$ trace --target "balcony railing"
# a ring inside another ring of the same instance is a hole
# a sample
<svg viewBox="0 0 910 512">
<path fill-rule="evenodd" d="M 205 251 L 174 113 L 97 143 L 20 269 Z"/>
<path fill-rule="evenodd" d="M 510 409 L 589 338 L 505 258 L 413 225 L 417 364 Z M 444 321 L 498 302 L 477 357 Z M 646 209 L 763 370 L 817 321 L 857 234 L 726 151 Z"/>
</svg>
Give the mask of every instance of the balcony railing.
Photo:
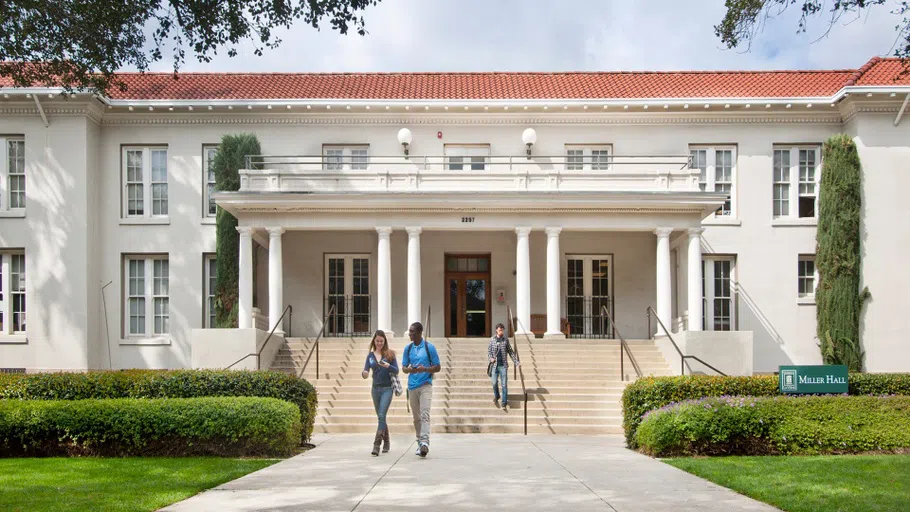
<svg viewBox="0 0 910 512">
<path fill-rule="evenodd" d="M 606 307 L 610 312 L 610 316 L 614 315 L 614 302 L 612 296 L 568 296 L 566 300 L 566 315 L 570 328 L 570 338 L 584 338 L 588 339 L 609 338 L 614 338 L 614 329 L 609 317 L 602 314 L 602 308 Z"/>
<path fill-rule="evenodd" d="M 436 192 L 459 191 L 668 191 L 679 192 L 699 190 L 699 170 L 689 168 L 689 155 L 655 156 L 530 156 L 410 156 L 301 156 L 255 155 L 246 157 L 246 169 L 240 171 L 241 191 L 320 192 L 410 192 L 417 191 Z"/>
<path fill-rule="evenodd" d="M 328 315 L 325 332 L 325 337 L 339 337 L 368 336 L 372 335 L 371 324 L 371 297 L 367 295 L 346 296 L 342 295 L 330 295 L 324 299 L 324 315 Z"/>
</svg>

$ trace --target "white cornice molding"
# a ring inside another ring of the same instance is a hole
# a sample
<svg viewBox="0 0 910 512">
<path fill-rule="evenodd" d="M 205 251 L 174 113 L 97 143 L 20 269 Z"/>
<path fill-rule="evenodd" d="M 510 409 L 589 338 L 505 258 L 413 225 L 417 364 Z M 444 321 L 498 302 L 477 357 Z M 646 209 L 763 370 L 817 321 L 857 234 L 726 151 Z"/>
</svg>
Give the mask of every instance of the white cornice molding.
<svg viewBox="0 0 910 512">
<path fill-rule="evenodd" d="M 870 114 L 888 114 L 886 115 L 894 116 L 900 109 L 899 105 L 894 104 L 890 105 L 876 104 L 878 105 L 862 105 L 855 103 L 851 103 L 846 109 L 844 113 L 844 123 L 847 123 L 859 114 L 869 113 Z"/>
<path fill-rule="evenodd" d="M 100 108 L 87 105 L 75 106 L 67 107 L 53 106 L 44 107 L 44 112 L 49 118 L 58 117 L 86 117 L 98 124 L 102 124 L 103 114 Z M 0 116 L 18 116 L 37 117 L 39 114 L 37 107 L 15 106 L 0 107 Z"/>
<path fill-rule="evenodd" d="M 477 207 L 459 207 L 455 206 L 447 208 L 433 207 L 404 207 L 382 208 L 331 207 L 281 206 L 269 207 L 255 206 L 245 207 L 234 203 L 229 209 L 244 213 L 322 213 L 333 214 L 346 213 L 371 214 L 394 214 L 401 213 L 406 214 L 461 213 L 484 213 L 499 214 L 508 213 L 531 214 L 588 213 L 646 214 L 651 213 L 696 214 L 704 212 L 702 208 L 694 207 L 556 207 L 552 208 L 532 207 L 497 207 L 493 208 Z"/>
<path fill-rule="evenodd" d="M 432 115 L 423 116 L 379 115 L 349 115 L 333 116 L 305 114 L 295 115 L 270 115 L 266 114 L 236 115 L 204 115 L 182 114 L 160 115 L 133 115 L 109 114 L 104 116 L 102 124 L 106 126 L 133 125 L 196 125 L 203 124 L 226 125 L 448 125 L 601 125 L 722 124 L 843 124 L 840 112 L 813 114 L 759 114 L 755 115 L 741 114 L 650 114 L 644 113 L 555 115 L 551 116 L 460 114 L 448 116 Z"/>
</svg>

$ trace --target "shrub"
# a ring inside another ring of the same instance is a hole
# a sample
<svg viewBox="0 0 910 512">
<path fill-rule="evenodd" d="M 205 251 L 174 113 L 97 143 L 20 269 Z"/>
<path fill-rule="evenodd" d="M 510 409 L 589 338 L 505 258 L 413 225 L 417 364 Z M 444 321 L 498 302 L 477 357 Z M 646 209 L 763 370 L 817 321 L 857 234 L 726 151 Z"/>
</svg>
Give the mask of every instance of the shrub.
<svg viewBox="0 0 910 512">
<path fill-rule="evenodd" d="M 642 418 L 648 411 L 659 408 L 671 403 L 706 397 L 727 395 L 738 396 L 774 396 L 779 395 L 778 377 L 771 375 L 743 377 L 697 376 L 657 377 L 641 378 L 627 386 L 622 396 L 623 414 L 623 424 L 627 443 L 631 448 L 635 448 L 635 432 Z M 868 374 L 850 373 L 849 378 L 849 395 L 910 395 L 910 374 Z"/>
<path fill-rule="evenodd" d="M 299 408 L 302 427 L 300 441 L 307 442 L 311 437 L 315 419 L 317 403 L 316 391 L 308 381 L 278 372 L 251 371 L 203 370 L 127 370 L 123 371 L 94 371 L 83 373 L 49 373 L 31 374 L 14 379 L 0 380 L 0 399 L 41 400 L 66 400 L 132 398 L 182 398 L 228 396 L 241 396 L 274 398 L 293 403 Z"/>
<path fill-rule="evenodd" d="M 711 397 L 672 404 L 646 414 L 636 432 L 636 441 L 642 451 L 654 456 L 709 455 L 839 454 L 875 451 L 904 451 L 910 447 L 910 396 L 879 397 L 823 396 L 767 397 Z"/>
<path fill-rule="evenodd" d="M 204 398 L 68 400 L 33 401 L 0 400 L 0 456 L 101 455 L 109 456 L 150 455 L 285 456 L 292 454 L 300 439 L 300 416 L 298 408 L 290 403 L 272 398 L 238 397 L 208 397 Z"/>
</svg>

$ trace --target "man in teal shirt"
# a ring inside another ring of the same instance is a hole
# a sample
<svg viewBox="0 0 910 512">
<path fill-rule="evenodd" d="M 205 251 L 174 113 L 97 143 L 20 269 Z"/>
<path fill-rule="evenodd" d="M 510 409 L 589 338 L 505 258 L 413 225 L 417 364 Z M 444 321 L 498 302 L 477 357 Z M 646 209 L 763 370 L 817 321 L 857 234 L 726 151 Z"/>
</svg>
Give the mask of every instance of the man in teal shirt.
<svg viewBox="0 0 910 512">
<path fill-rule="evenodd" d="M 409 328 L 408 333 L 411 343 L 406 346 L 402 358 L 402 371 L 408 375 L 408 390 L 410 403 L 418 445 L 416 454 L 425 458 L 429 450 L 429 437 L 431 425 L 430 414 L 432 395 L 432 383 L 434 374 L 440 371 L 440 362 L 436 348 L 422 337 L 423 327 L 420 322 L 414 322 Z"/>
</svg>

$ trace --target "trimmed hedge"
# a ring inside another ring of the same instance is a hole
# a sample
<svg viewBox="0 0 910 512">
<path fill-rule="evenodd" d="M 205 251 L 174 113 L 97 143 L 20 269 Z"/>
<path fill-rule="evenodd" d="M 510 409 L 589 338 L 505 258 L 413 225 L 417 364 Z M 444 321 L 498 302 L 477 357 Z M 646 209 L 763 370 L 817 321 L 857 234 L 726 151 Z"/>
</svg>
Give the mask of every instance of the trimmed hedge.
<svg viewBox="0 0 910 512">
<path fill-rule="evenodd" d="M 647 412 L 675 402 L 713 396 L 779 396 L 778 377 L 772 375 L 741 377 L 729 377 L 696 375 L 694 376 L 660 377 L 648 377 L 639 379 L 626 387 L 622 396 L 623 422 L 627 445 L 636 449 L 635 432 L 642 418 Z M 849 395 L 910 395 L 910 374 L 874 374 L 850 373 L 849 380 Z"/>
<path fill-rule="evenodd" d="M 272 398 L 238 397 L 207 397 L 202 398 L 75 400 L 32 401 L 28 400 L 0 400 L 0 456 L 103 455 L 107 456 L 150 455 L 285 456 L 292 454 L 299 443 L 301 426 L 299 410 L 294 404 Z"/>
<path fill-rule="evenodd" d="M 890 452 L 910 450 L 910 397 L 827 396 L 764 397 L 711 397 L 672 404 L 646 414 L 636 432 L 636 442 L 642 451 L 653 456 L 723 455 L 834 454 L 880 451 Z"/>
<path fill-rule="evenodd" d="M 0 380 L 0 399 L 39 400 L 67 400 L 133 398 L 179 398 L 240 396 L 274 398 L 293 403 L 299 407 L 301 426 L 301 442 L 308 442 L 312 436 L 317 406 L 317 395 L 313 386 L 306 380 L 278 372 L 213 370 L 126 370 L 122 371 L 92 371 L 84 373 L 39 373 Z"/>
</svg>

